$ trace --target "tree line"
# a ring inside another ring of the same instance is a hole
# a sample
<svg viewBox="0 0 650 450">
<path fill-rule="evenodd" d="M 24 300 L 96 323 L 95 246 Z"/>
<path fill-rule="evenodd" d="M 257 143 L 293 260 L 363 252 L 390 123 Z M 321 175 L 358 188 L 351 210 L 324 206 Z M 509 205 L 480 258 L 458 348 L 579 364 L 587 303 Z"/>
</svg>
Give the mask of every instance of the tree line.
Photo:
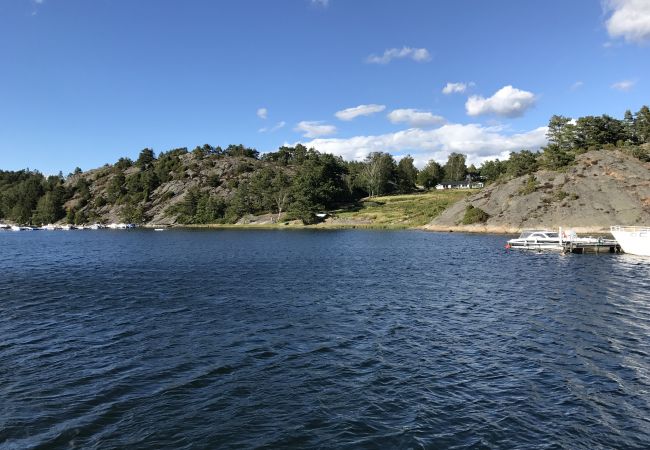
<svg viewBox="0 0 650 450">
<path fill-rule="evenodd" d="M 415 167 L 413 158 L 408 154 L 398 161 L 388 152 L 372 152 L 362 161 L 350 161 L 300 145 L 280 147 L 277 151 L 263 154 L 242 145 L 231 145 L 225 148 L 206 144 L 193 149 L 177 148 L 156 155 L 152 149 L 143 149 L 136 160 L 121 158 L 114 164 L 98 169 L 92 177 L 78 169 L 67 176 L 61 174 L 47 177 L 36 171 L 0 171 L 0 218 L 18 223 L 43 224 L 66 219 L 70 224 L 100 221 L 107 210 L 118 207 L 122 220 L 139 223 L 151 220 L 151 211 L 155 201 L 170 201 L 166 211 L 181 223 L 232 223 L 250 214 L 272 213 L 277 220 L 299 219 L 306 223 L 314 223 L 317 213 L 334 209 L 362 198 L 391 194 L 406 194 L 421 189 L 430 189 L 444 181 L 460 181 L 469 176 L 490 182 L 529 174 L 539 169 L 560 170 L 573 162 L 578 154 L 595 149 L 618 148 L 645 161 L 650 160 L 650 112 L 646 105 L 637 112 L 626 111 L 622 121 L 606 115 L 581 117 L 576 120 L 556 115 L 550 118 L 547 136 L 549 143 L 538 152 L 527 150 L 512 152 L 507 160 L 487 160 L 478 169 L 473 165 L 467 166 L 467 156 L 460 153 L 451 153 L 444 165 L 431 159 L 420 171 Z M 182 192 L 158 188 L 180 182 L 187 188 Z"/>
<path fill-rule="evenodd" d="M 511 152 L 509 158 L 503 161 L 497 159 L 484 162 L 478 171 L 488 181 L 511 178 L 532 173 L 539 169 L 560 170 L 573 163 L 577 155 L 590 151 L 597 150 L 619 149 L 643 161 L 650 161 L 650 109 L 644 105 L 635 114 L 627 109 L 622 120 L 606 115 L 581 117 L 575 120 L 561 115 L 553 115 L 549 121 L 547 135 L 548 144 L 538 152 L 523 150 L 519 152 Z"/>
</svg>

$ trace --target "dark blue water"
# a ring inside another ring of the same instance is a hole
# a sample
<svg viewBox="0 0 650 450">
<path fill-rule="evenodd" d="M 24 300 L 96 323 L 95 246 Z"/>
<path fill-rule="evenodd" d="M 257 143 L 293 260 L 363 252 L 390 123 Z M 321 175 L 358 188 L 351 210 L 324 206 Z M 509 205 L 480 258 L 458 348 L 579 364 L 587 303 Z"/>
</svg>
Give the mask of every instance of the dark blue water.
<svg viewBox="0 0 650 450">
<path fill-rule="evenodd" d="M 234 448 L 272 447 L 329 448 L 647 448 L 650 441 L 650 261 L 623 255 L 566 255 L 505 252 L 503 236 L 400 232 L 166 231 L 2 232 L 0 236 L 0 448 Z"/>
</svg>

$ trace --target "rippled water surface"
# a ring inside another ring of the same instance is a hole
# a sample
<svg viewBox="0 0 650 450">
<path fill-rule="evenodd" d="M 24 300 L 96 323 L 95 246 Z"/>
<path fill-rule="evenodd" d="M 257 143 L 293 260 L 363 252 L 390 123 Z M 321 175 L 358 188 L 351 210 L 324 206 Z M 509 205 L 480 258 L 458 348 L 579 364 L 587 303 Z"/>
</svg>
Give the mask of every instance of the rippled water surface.
<svg viewBox="0 0 650 450">
<path fill-rule="evenodd" d="M 481 448 L 647 448 L 650 441 L 650 261 L 625 255 L 569 255 L 505 252 L 504 237 L 415 232 L 185 231 L 0 232 L 0 448 L 212 448 L 216 447 Z"/>
</svg>

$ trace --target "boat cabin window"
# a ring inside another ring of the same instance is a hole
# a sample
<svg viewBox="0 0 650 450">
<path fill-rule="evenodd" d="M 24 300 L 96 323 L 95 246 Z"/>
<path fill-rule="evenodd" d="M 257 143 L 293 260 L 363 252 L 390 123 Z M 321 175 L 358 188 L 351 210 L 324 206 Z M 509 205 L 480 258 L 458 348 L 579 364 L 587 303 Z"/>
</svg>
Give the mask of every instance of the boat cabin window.
<svg viewBox="0 0 650 450">
<path fill-rule="evenodd" d="M 558 233 L 548 232 L 535 232 L 526 237 L 533 239 L 558 239 L 559 237 Z"/>
</svg>

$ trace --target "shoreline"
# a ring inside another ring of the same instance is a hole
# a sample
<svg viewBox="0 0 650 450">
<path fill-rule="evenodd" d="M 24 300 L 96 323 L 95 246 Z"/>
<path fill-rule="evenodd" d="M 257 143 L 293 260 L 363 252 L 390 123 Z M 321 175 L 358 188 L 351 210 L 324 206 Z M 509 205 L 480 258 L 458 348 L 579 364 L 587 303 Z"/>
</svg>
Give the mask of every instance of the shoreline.
<svg viewBox="0 0 650 450">
<path fill-rule="evenodd" d="M 483 234 L 518 234 L 522 232 L 524 228 L 509 226 L 469 225 L 456 225 L 452 226 L 434 225 L 426 225 L 422 227 L 425 231 L 444 232 L 457 232 Z M 565 230 L 572 230 L 579 234 L 610 234 L 609 225 L 605 226 L 575 227 L 565 225 L 549 226 L 541 226 L 527 227 L 524 229 L 547 229 L 556 231 L 560 226 Z"/>
<path fill-rule="evenodd" d="M 233 224 L 199 224 L 177 225 L 145 225 L 141 227 L 147 229 L 162 228 L 167 230 L 178 229 L 213 230 L 329 230 L 361 230 L 394 231 L 406 230 L 446 233 L 490 234 L 513 235 L 521 233 L 521 228 L 501 226 L 469 225 L 444 226 L 438 225 L 411 226 L 398 224 L 382 224 L 360 223 L 356 224 L 346 223 L 323 223 L 311 225 L 305 225 L 289 222 L 291 223 Z M 564 229 L 570 229 L 579 234 L 594 234 L 599 235 L 610 234 L 609 227 L 596 226 L 592 227 L 577 227 L 563 226 Z M 559 227 L 551 227 L 539 226 L 538 229 L 556 229 Z"/>
</svg>

